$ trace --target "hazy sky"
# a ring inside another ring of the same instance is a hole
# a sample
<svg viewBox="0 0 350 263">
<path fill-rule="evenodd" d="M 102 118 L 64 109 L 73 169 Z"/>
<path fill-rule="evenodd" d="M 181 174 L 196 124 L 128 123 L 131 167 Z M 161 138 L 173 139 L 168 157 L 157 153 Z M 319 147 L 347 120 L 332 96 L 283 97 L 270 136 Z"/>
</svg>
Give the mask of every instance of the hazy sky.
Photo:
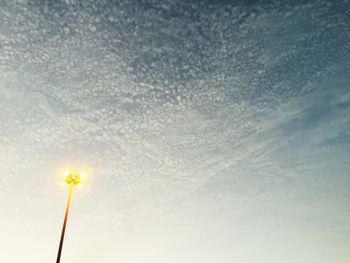
<svg viewBox="0 0 350 263">
<path fill-rule="evenodd" d="M 197 1 L 145 0 L 141 1 L 35 0 L 0 0 L 0 263 L 46 263 L 55 261 L 68 190 L 59 184 L 60 170 L 68 166 L 86 168 L 90 175 L 89 182 L 82 190 L 74 190 L 62 261 L 68 263 L 350 263 L 350 1 Z"/>
</svg>

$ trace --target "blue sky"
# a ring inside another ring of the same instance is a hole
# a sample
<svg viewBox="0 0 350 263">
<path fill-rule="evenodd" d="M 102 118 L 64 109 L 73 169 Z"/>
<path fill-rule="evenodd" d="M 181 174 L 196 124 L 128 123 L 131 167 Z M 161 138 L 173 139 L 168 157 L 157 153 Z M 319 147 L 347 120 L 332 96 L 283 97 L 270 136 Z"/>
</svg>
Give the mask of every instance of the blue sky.
<svg viewBox="0 0 350 263">
<path fill-rule="evenodd" d="M 350 259 L 349 161 L 350 153 L 350 43 L 350 1 L 342 1 L 190 1 L 0 1 L 0 170 L 0 197 L 2 201 L 0 216 L 0 262 L 47 262 L 55 259 L 68 189 L 59 186 L 60 171 L 66 167 L 82 167 L 90 173 L 89 183 L 82 189 L 74 192 L 62 262 L 168 262 L 313 263 L 348 263 Z"/>
</svg>

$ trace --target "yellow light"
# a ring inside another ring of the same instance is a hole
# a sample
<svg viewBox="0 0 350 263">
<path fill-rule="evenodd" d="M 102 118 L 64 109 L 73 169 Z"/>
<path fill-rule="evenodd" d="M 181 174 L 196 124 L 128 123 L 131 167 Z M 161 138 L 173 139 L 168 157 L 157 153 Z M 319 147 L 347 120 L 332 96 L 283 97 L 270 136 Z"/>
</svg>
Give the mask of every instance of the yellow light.
<svg viewBox="0 0 350 263">
<path fill-rule="evenodd" d="M 69 185 L 75 185 L 75 186 L 80 184 L 81 182 L 81 174 L 79 173 L 73 173 L 67 170 L 63 172 L 64 178 L 64 182 Z M 85 177 L 85 174 L 84 175 Z"/>
</svg>

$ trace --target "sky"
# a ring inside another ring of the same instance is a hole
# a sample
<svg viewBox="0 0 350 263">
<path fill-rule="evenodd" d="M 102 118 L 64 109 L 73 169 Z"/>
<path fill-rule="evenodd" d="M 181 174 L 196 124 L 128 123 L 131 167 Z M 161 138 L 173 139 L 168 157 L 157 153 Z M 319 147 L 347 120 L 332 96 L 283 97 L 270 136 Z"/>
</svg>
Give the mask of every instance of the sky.
<svg viewBox="0 0 350 263">
<path fill-rule="evenodd" d="M 60 173 L 64 168 L 85 169 L 88 173 L 87 182 L 82 189 L 74 189 L 61 262 L 110 263 L 297 263 L 350 263 L 350 255 L 350 0 L 237 1 L 103 0 L 0 0 L 0 262 L 21 262 L 40 263 L 55 262 L 68 190 L 60 185 Z"/>
</svg>

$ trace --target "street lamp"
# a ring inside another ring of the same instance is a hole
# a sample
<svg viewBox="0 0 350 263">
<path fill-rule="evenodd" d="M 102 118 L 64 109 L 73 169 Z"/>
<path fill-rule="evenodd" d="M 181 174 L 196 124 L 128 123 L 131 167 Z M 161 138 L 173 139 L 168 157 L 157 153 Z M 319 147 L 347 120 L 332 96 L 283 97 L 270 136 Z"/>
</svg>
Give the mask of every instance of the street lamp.
<svg viewBox="0 0 350 263">
<path fill-rule="evenodd" d="M 85 174 L 80 172 L 74 173 L 68 170 L 67 170 L 63 172 L 64 180 L 64 181 L 68 186 L 69 184 L 69 192 L 68 199 L 66 207 L 64 221 L 62 229 L 59 247 L 57 257 L 56 263 L 60 263 L 60 261 L 62 250 L 65 233 L 65 232 L 67 221 L 70 205 L 73 189 L 74 186 L 78 186 L 81 182 Z"/>
</svg>

